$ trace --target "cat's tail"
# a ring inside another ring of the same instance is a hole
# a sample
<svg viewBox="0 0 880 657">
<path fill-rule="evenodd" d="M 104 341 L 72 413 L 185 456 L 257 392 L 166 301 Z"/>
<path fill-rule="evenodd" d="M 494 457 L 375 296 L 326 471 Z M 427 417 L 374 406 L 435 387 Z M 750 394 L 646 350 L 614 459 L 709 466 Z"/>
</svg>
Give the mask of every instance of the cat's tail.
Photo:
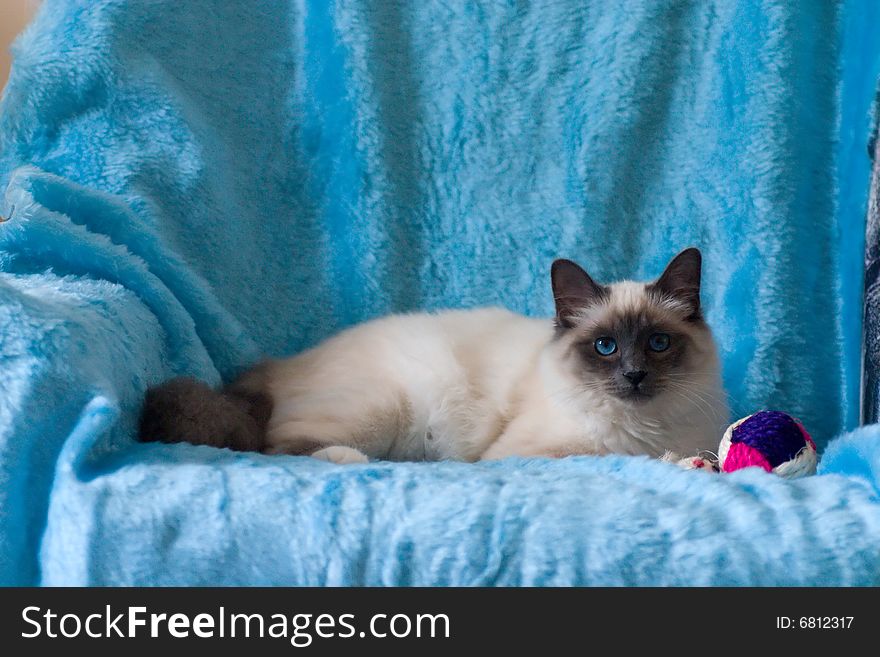
<svg viewBox="0 0 880 657">
<path fill-rule="evenodd" d="M 139 439 L 143 442 L 155 441 L 167 443 L 186 442 L 198 445 L 207 445 L 241 451 L 261 451 L 265 444 L 266 429 L 272 409 L 272 401 L 268 394 L 238 382 L 219 391 L 192 377 L 178 377 L 147 390 L 139 424 Z"/>
</svg>

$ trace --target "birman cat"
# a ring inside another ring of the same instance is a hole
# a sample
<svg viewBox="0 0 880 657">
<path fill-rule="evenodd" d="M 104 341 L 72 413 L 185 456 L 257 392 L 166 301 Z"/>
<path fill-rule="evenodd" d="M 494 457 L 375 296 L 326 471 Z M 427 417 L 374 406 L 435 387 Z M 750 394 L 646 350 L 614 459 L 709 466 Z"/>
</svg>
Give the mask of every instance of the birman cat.
<svg viewBox="0 0 880 657">
<path fill-rule="evenodd" d="M 675 257 L 656 281 L 598 284 L 576 263 L 559 259 L 552 264 L 551 279 L 556 311 L 555 320 L 530 318 L 499 308 L 393 315 L 357 325 L 294 357 L 262 363 L 219 392 L 191 378 L 178 378 L 148 390 L 141 422 L 141 439 L 202 444 L 276 454 L 305 455 L 338 463 L 360 463 L 372 459 L 434 461 L 498 459 L 513 455 L 559 457 L 582 454 L 692 454 L 717 446 L 728 418 L 715 342 L 700 309 L 701 254 L 691 247 Z"/>
</svg>

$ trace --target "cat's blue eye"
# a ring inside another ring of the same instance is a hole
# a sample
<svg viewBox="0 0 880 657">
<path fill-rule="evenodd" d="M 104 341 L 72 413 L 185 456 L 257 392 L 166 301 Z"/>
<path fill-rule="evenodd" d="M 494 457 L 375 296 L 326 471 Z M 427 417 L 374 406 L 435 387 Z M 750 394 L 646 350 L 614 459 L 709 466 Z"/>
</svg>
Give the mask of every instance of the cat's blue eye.
<svg viewBox="0 0 880 657">
<path fill-rule="evenodd" d="M 594 345 L 597 352 L 603 356 L 608 356 L 617 351 L 617 344 L 615 339 L 610 337 L 604 336 L 606 337 L 600 337 L 596 339 Z"/>
<path fill-rule="evenodd" d="M 670 345 L 670 335 L 663 333 L 655 333 L 650 336 L 648 344 L 650 349 L 657 352 L 661 352 L 667 350 Z"/>
</svg>

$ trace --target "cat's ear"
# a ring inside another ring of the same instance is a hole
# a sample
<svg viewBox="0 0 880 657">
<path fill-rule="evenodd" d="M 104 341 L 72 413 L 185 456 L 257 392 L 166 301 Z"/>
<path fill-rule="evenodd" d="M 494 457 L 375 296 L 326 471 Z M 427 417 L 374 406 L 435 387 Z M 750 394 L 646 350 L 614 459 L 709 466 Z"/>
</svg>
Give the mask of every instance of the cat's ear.
<svg viewBox="0 0 880 657">
<path fill-rule="evenodd" d="M 563 328 L 570 328 L 573 324 L 573 320 L 579 310 L 594 304 L 604 298 L 606 293 L 603 287 L 595 283 L 591 277 L 578 265 L 570 260 L 559 259 L 553 262 L 551 269 L 551 280 L 556 310 L 556 319 L 557 325 Z"/>
<path fill-rule="evenodd" d="M 688 320 L 697 320 L 701 318 L 700 301 L 701 269 L 701 252 L 696 248 L 691 247 L 684 250 L 672 259 L 662 274 L 654 283 L 649 286 L 663 295 L 671 297 L 683 303 L 689 311 Z"/>
</svg>

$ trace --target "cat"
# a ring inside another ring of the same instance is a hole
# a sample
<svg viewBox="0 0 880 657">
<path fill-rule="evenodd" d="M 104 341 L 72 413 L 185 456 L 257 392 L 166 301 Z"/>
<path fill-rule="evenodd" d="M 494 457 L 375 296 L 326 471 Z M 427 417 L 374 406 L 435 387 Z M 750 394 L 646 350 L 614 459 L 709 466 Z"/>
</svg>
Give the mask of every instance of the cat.
<svg viewBox="0 0 880 657">
<path fill-rule="evenodd" d="M 550 268 L 556 311 L 555 320 L 530 318 L 499 308 L 388 316 L 353 327 L 292 358 L 263 362 L 219 392 L 191 378 L 178 378 L 148 390 L 140 426 L 140 439 L 203 444 L 276 454 L 306 455 L 338 463 L 362 463 L 372 459 L 429 461 L 498 459 L 513 455 L 557 457 L 580 454 L 644 454 L 661 458 L 668 452 L 690 455 L 717 446 L 728 418 L 716 346 L 700 305 L 701 253 L 690 247 L 674 257 L 657 280 L 646 284 L 628 281 L 602 286 L 572 260 L 556 260 Z"/>
</svg>

